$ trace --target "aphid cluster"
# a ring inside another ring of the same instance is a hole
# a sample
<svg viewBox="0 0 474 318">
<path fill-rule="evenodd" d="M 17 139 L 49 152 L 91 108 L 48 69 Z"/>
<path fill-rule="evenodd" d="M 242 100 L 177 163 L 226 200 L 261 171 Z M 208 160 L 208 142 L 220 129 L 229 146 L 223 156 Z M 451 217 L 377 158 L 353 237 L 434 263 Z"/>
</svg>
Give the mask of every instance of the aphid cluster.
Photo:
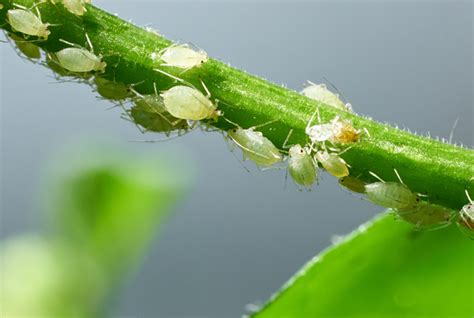
<svg viewBox="0 0 474 318">
<path fill-rule="evenodd" d="M 458 212 L 423 201 L 421 196 L 413 192 L 405 185 L 396 171 L 399 182 L 387 182 L 377 177 L 379 181 L 368 184 L 361 181 L 358 177 L 350 175 L 350 167 L 340 156 L 365 135 L 371 136 L 363 127 L 355 128 L 350 120 L 346 119 L 348 112 L 352 112 L 351 104 L 342 102 L 338 94 L 333 93 L 323 84 L 310 83 L 301 93 L 309 98 L 343 111 L 327 122 L 322 123 L 317 105 L 305 128 L 306 143 L 287 146 L 293 130 L 289 131 L 281 151 L 258 129 L 274 121 L 247 128 L 243 128 L 224 117 L 219 108 L 219 101 L 212 96 L 203 80 L 196 86 L 161 69 L 156 69 L 157 73 L 173 80 L 173 84 L 163 90 L 159 90 L 153 82 L 153 92 L 142 93 L 138 88 L 143 82 L 132 84 L 124 83 L 104 74 L 108 66 L 102 55 L 95 53 L 90 40 L 86 33 L 85 47 L 62 40 L 65 47 L 55 52 L 47 52 L 43 64 L 48 67 L 59 77 L 69 77 L 87 83 L 93 87 L 100 97 L 113 102 L 124 110 L 124 115 L 143 131 L 163 133 L 168 137 L 173 133 L 180 135 L 186 133 L 195 127 L 201 121 L 210 121 L 222 118 L 234 126 L 226 132 L 226 139 L 241 149 L 245 160 L 251 160 L 260 168 L 267 168 L 286 161 L 288 172 L 296 185 L 309 189 L 318 181 L 318 170 L 322 168 L 332 175 L 339 179 L 340 184 L 351 191 L 366 195 L 367 199 L 376 204 L 392 209 L 399 218 L 414 225 L 419 229 L 430 229 L 446 226 L 455 221 L 461 230 L 474 238 L 474 213 L 473 202 L 466 191 L 469 202 Z M 36 8 L 17 7 L 7 11 L 7 20 L 13 32 L 8 35 L 22 54 L 32 60 L 40 60 L 42 56 L 39 48 L 34 42 L 48 39 L 51 24 L 42 21 L 40 11 Z M 197 70 L 210 60 L 207 53 L 188 44 L 175 44 L 151 55 L 151 59 L 163 68 L 183 73 L 193 69 Z M 66 10 L 80 18 L 87 12 L 86 7 L 90 0 L 48 0 L 53 4 L 63 6 Z"/>
</svg>

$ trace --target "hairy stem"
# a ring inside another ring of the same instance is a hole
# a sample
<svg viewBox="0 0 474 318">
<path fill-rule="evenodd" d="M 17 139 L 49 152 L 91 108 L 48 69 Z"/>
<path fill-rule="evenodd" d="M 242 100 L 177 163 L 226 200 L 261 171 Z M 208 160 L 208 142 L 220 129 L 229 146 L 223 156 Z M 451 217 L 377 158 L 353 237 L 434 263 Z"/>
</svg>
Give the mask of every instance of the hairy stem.
<svg viewBox="0 0 474 318">
<path fill-rule="evenodd" d="M 410 133 L 373 120 L 342 111 L 307 98 L 298 93 L 237 69 L 217 60 L 212 59 L 200 66 L 181 74 L 181 70 L 161 66 L 152 56 L 172 44 L 170 40 L 129 23 L 91 5 L 87 5 L 87 13 L 82 17 L 73 16 L 60 5 L 47 2 L 37 5 L 43 21 L 50 23 L 51 34 L 47 41 L 34 42 L 47 52 L 54 52 L 69 46 L 60 39 L 86 47 L 86 33 L 90 39 L 95 53 L 102 55 L 107 64 L 103 77 L 126 84 L 137 84 L 134 89 L 143 94 L 154 93 L 153 84 L 160 90 L 167 90 L 177 82 L 155 70 L 160 68 L 185 80 L 201 89 L 201 79 L 209 89 L 213 99 L 220 100 L 219 107 L 226 118 L 244 128 L 276 120 L 275 122 L 260 129 L 276 146 L 281 147 L 290 129 L 294 130 L 289 144 L 306 144 L 305 127 L 318 106 L 322 121 L 327 123 L 337 115 L 352 121 L 356 128 L 368 130 L 370 136 L 366 135 L 341 155 L 350 166 L 351 175 L 369 183 L 375 180 L 368 172 L 374 172 L 386 181 L 397 181 L 394 167 L 412 191 L 426 195 L 430 202 L 459 210 L 466 202 L 465 189 L 474 194 L 474 151 Z M 12 8 L 12 1 L 0 0 L 4 7 L 0 12 L 0 23 L 5 30 L 12 31 L 6 20 L 6 11 Z M 211 124 L 221 129 L 227 129 L 232 126 L 222 118 Z M 35 3 L 31 0 L 16 0 L 15 3 L 29 8 Z"/>
</svg>

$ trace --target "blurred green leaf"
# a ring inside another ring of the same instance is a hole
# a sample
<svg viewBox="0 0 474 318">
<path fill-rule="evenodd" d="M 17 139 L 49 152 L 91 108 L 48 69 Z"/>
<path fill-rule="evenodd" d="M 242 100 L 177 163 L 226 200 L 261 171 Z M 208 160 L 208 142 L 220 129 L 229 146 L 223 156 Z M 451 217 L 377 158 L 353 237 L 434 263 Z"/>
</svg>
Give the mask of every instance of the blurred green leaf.
<svg viewBox="0 0 474 318">
<path fill-rule="evenodd" d="M 326 250 L 312 260 L 283 287 L 255 317 L 261 318 L 270 317 L 286 318 L 293 317 L 342 317 L 346 318 L 397 317 L 474 317 L 474 245 L 472 241 L 463 236 L 454 225 L 441 230 L 415 233 L 410 225 L 400 222 L 394 222 L 390 216 L 386 214 L 362 226 L 342 242 Z"/>
<path fill-rule="evenodd" d="M 168 214 L 170 206 L 177 201 L 189 184 L 190 177 L 183 168 L 158 156 L 151 154 L 138 158 L 109 147 L 105 149 L 80 151 L 79 159 L 68 158 L 66 172 L 61 174 L 57 182 L 54 218 L 58 222 L 56 226 L 72 243 L 82 246 L 100 262 L 107 271 L 111 278 L 120 277 L 120 273 L 126 270 L 138 260 L 143 251 L 156 233 L 157 227 Z"/>
</svg>

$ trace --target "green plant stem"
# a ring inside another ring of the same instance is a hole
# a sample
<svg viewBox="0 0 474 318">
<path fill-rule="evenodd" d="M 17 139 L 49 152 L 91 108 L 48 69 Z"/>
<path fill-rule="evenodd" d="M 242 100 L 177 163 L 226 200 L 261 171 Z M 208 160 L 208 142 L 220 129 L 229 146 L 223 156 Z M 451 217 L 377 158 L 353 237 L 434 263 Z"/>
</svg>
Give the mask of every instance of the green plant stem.
<svg viewBox="0 0 474 318">
<path fill-rule="evenodd" d="M 474 151 L 410 133 L 370 119 L 341 111 L 307 98 L 298 93 L 232 67 L 220 61 L 212 59 L 200 66 L 181 74 L 182 70 L 161 66 L 159 62 L 152 59 L 152 55 L 172 44 L 170 40 L 133 25 L 91 5 L 87 6 L 87 13 L 82 17 L 73 16 L 60 6 L 47 2 L 37 6 L 41 12 L 43 22 L 51 23 L 49 40 L 34 42 L 47 52 L 55 52 L 68 46 L 61 39 L 86 47 L 86 33 L 91 40 L 95 54 L 101 54 L 108 65 L 104 77 L 127 84 L 136 84 L 135 89 L 142 94 L 153 93 L 153 83 L 161 90 L 167 90 L 177 82 L 155 70 L 159 68 L 175 75 L 201 89 L 200 79 L 204 82 L 212 94 L 212 98 L 219 100 L 219 107 L 224 113 L 224 117 L 245 128 L 276 120 L 276 122 L 259 129 L 280 149 L 290 129 L 295 130 L 289 143 L 307 144 L 305 128 L 316 108 L 319 107 L 322 121 L 327 123 L 337 115 L 352 121 L 357 129 L 366 128 L 370 135 L 363 135 L 361 141 L 354 144 L 342 156 L 351 167 L 350 174 L 368 183 L 375 180 L 368 172 L 374 172 L 386 181 L 397 181 L 393 168 L 397 169 L 404 181 L 412 191 L 426 195 L 428 201 L 454 209 L 460 209 L 467 201 L 464 191 L 474 192 Z M 5 7 L 0 12 L 0 22 L 3 28 L 11 31 L 5 19 L 7 10 L 13 7 L 10 1 L 0 0 Z M 221 119 L 210 124 L 226 130 L 232 126 L 226 121 Z M 16 0 L 15 3 L 28 7 L 34 3 L 30 0 Z"/>
</svg>

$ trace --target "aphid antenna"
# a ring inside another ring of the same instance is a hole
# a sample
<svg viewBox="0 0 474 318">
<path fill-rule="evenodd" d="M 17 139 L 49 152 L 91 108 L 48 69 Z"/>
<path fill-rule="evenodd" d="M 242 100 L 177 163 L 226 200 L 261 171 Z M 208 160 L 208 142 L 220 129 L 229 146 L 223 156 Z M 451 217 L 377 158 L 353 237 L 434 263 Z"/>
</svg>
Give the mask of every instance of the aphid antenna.
<svg viewBox="0 0 474 318">
<path fill-rule="evenodd" d="M 384 183 L 386 182 L 380 177 L 378 175 L 371 171 L 369 171 L 370 176 L 371 175 L 380 181 Z"/>
<path fill-rule="evenodd" d="M 451 144 L 453 140 L 455 130 L 457 126 L 459 119 L 459 117 L 457 117 L 454 122 L 452 127 L 450 131 L 448 142 Z"/>
<path fill-rule="evenodd" d="M 205 84 L 201 78 L 200 81 L 200 82 L 202 86 L 206 92 L 206 97 L 209 98 L 211 97 L 211 93 L 210 92 Z"/>
<path fill-rule="evenodd" d="M 149 140 L 129 140 L 129 142 L 148 143 L 157 143 L 166 142 L 172 140 L 173 140 L 182 136 L 183 135 L 178 134 L 178 135 L 173 136 L 165 138 L 166 139 Z"/>
<path fill-rule="evenodd" d="M 232 155 L 241 166 L 250 174 L 251 174 L 251 172 L 236 155 L 234 151 L 235 149 L 236 148 L 234 143 L 229 142 L 230 137 L 226 136 L 223 133 L 224 138 L 224 142 L 225 142 L 228 148 Z"/>
<path fill-rule="evenodd" d="M 77 48 L 82 48 L 80 49 L 84 48 L 79 45 L 75 43 L 73 43 L 63 39 L 59 39 L 59 41 L 74 47 Z"/>
<path fill-rule="evenodd" d="M 283 145 L 282 143 L 282 148 L 284 149 L 288 149 L 292 147 L 293 145 L 294 144 L 290 145 L 287 145 L 287 143 L 293 132 L 293 129 L 290 129 L 288 134 L 284 141 Z"/>
<path fill-rule="evenodd" d="M 471 204 L 474 204 L 474 202 L 471 198 L 466 188 L 465 191 L 466 196 Z"/>
<path fill-rule="evenodd" d="M 13 6 L 24 10 L 28 10 L 30 9 L 26 7 L 16 3 L 12 3 Z"/>
<path fill-rule="evenodd" d="M 401 177 L 396 168 L 393 169 L 398 179 L 402 185 L 406 186 L 406 185 L 403 181 Z"/>
<path fill-rule="evenodd" d="M 321 123 L 320 113 L 319 110 L 319 106 L 317 106 L 315 111 L 312 115 L 310 119 L 307 124 L 306 129 L 305 128 L 306 132 L 307 132 L 311 126 L 312 122 L 317 115 L 318 123 Z"/>
</svg>

